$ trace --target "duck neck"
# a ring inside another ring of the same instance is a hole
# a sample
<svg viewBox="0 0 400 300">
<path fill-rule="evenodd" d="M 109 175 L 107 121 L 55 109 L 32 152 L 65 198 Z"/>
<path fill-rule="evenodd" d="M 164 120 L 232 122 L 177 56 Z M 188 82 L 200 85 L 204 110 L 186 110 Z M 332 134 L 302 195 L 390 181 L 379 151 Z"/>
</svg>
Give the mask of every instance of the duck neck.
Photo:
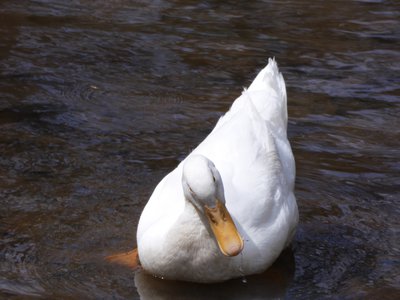
<svg viewBox="0 0 400 300">
<path fill-rule="evenodd" d="M 177 219 L 173 230 L 171 230 L 171 238 L 175 239 L 175 238 L 179 239 L 180 247 L 183 247 L 182 243 L 189 248 L 204 247 L 205 244 L 202 245 L 200 244 L 207 240 L 208 241 L 206 244 L 217 244 L 214 238 L 210 227 L 207 219 L 203 212 L 199 211 L 191 202 L 185 199 L 185 205 L 183 211 Z M 196 246 L 195 243 L 200 240 L 201 241 L 199 245 Z M 171 243 L 173 245 L 175 244 Z"/>
<path fill-rule="evenodd" d="M 204 228 L 211 234 L 212 232 L 207 219 L 204 213 L 198 208 L 194 205 L 192 204 L 190 200 L 185 199 L 185 205 L 183 213 L 180 218 L 183 223 L 186 223 L 193 224 L 200 227 Z"/>
</svg>

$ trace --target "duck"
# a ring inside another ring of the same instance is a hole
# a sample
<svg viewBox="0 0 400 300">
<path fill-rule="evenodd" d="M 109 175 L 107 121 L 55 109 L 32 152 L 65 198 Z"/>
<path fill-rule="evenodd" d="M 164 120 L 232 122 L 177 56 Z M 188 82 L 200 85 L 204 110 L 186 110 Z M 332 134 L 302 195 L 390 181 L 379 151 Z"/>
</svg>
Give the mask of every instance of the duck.
<svg viewBox="0 0 400 300">
<path fill-rule="evenodd" d="M 295 171 L 295 162 L 292 150 L 287 137 L 287 96 L 285 82 L 275 59 L 270 57 L 267 65 L 258 74 L 254 80 L 233 103 L 228 111 L 220 118 L 211 132 L 195 149 L 158 183 L 144 208 L 139 220 L 137 231 L 137 248 L 130 252 L 110 256 L 108 260 L 134 267 L 140 266 L 146 272 L 161 279 L 205 283 L 212 283 L 262 273 L 270 267 L 284 249 L 289 247 L 295 234 L 299 218 L 298 207 L 294 193 Z"/>
</svg>

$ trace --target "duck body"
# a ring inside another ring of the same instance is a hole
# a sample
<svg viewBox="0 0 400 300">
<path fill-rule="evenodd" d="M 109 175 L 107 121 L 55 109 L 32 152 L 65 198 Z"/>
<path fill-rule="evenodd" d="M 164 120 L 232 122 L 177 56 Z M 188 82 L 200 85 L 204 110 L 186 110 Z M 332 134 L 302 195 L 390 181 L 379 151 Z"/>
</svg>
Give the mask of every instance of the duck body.
<svg viewBox="0 0 400 300">
<path fill-rule="evenodd" d="M 286 135 L 287 119 L 286 90 L 284 81 L 275 61 L 270 59 L 268 64 L 258 75 L 250 87 L 237 98 L 230 109 L 218 122 L 212 131 L 195 150 L 158 184 L 144 209 L 139 221 L 137 235 L 138 251 L 141 264 L 146 271 L 160 278 L 198 282 L 217 282 L 265 271 L 277 258 L 283 249 L 290 244 L 298 222 L 298 210 L 294 194 L 295 166 L 294 158 Z M 182 188 L 185 164 L 191 161 L 210 161 L 219 173 L 211 178 L 221 182 L 219 189 L 224 192 L 216 198 L 225 198 L 224 203 L 231 216 L 243 242 L 240 249 L 231 256 L 223 254 L 204 214 L 188 200 L 187 192 Z"/>
</svg>

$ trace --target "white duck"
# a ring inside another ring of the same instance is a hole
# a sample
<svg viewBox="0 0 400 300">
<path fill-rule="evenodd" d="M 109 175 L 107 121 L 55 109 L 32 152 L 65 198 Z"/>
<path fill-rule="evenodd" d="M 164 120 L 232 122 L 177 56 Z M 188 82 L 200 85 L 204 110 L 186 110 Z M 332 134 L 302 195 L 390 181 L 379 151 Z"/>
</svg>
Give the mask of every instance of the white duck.
<svg viewBox="0 0 400 300">
<path fill-rule="evenodd" d="M 265 271 L 276 259 L 284 248 L 290 244 L 298 222 L 298 209 L 294 194 L 295 162 L 287 136 L 287 111 L 285 83 L 274 59 L 269 59 L 269 63 L 258 75 L 250 86 L 233 104 L 231 108 L 218 122 L 212 131 L 198 147 L 158 184 L 142 213 L 139 222 L 137 234 L 138 253 L 142 267 L 149 273 L 162 278 L 198 282 L 217 282 Z"/>
</svg>

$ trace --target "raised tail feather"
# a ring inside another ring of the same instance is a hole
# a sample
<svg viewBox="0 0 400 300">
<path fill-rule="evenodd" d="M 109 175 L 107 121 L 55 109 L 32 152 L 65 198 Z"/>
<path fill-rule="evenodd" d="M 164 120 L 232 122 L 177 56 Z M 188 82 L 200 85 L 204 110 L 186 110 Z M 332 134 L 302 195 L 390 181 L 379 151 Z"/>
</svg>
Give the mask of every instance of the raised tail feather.
<svg viewBox="0 0 400 300">
<path fill-rule="evenodd" d="M 274 127 L 286 132 L 288 115 L 287 114 L 287 98 L 285 82 L 283 77 L 279 70 L 275 59 L 270 58 L 267 66 L 261 70 L 247 90 L 243 92 L 246 96 L 250 98 L 261 117 Z"/>
<path fill-rule="evenodd" d="M 252 83 L 249 88 L 244 90 L 241 96 L 235 100 L 229 112 L 227 113 L 220 119 L 215 128 L 217 129 L 232 118 L 237 113 L 243 112 L 245 107 L 248 107 L 248 101 L 250 101 L 255 110 L 262 119 L 267 122 L 271 130 L 277 134 L 286 137 L 287 123 L 287 99 L 285 83 L 282 75 L 279 71 L 276 61 L 270 58 L 267 66 L 261 70 Z"/>
</svg>

